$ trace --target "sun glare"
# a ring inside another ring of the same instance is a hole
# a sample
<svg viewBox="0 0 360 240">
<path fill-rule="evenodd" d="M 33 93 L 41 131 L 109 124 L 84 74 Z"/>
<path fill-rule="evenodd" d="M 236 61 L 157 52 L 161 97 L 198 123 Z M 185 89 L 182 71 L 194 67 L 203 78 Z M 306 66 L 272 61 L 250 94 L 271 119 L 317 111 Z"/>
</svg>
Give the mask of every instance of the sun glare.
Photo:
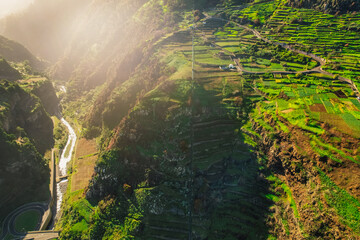
<svg viewBox="0 0 360 240">
<path fill-rule="evenodd" d="M 0 0 L 0 18 L 12 13 L 16 12 L 23 9 L 30 4 L 34 0 Z"/>
</svg>

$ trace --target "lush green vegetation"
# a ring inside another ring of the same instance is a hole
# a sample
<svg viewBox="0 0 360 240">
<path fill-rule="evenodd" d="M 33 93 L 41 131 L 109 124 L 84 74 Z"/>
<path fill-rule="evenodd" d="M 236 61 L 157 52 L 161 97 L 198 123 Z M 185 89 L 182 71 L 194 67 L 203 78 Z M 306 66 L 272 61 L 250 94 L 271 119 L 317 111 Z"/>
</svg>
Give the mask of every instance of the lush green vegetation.
<svg viewBox="0 0 360 240">
<path fill-rule="evenodd" d="M 0 52 L 14 62 L 9 62 L 4 59 L 0 59 L 0 107 L 0 136 L 1 154 L 0 161 L 2 167 L 0 171 L 1 178 L 0 183 L 0 206 L 0 222 L 12 211 L 22 205 L 31 202 L 35 202 L 46 201 L 49 196 L 49 176 L 48 159 L 44 158 L 45 152 L 52 148 L 53 138 L 52 130 L 53 125 L 48 113 L 57 112 L 58 101 L 51 82 L 46 78 L 40 76 L 32 71 L 30 64 L 35 67 L 39 67 L 40 62 L 28 52 L 25 48 L 18 44 L 0 36 Z M 22 232 L 35 229 L 41 216 L 38 212 L 28 211 L 18 217 L 14 226 L 17 231 Z M 5 239 L 11 239 L 15 236 L 7 235 Z M 16 62 L 21 58 L 22 62 Z"/>
<path fill-rule="evenodd" d="M 136 41 L 124 30 L 119 31 L 126 39 L 118 41 L 129 49 L 119 45 L 113 46 L 119 54 L 109 57 L 98 67 L 96 59 L 108 55 L 108 49 L 88 59 L 83 58 L 68 85 L 69 91 L 64 98 L 64 113 L 80 126 L 83 137 L 96 139 L 100 152 L 94 175 L 87 189 L 72 192 L 68 189 L 62 220 L 57 224 L 62 239 L 183 239 L 188 237 L 190 218 L 192 231 L 199 239 L 310 239 L 316 237 L 330 240 L 336 236 L 349 239 L 358 237 L 358 181 L 360 122 L 360 105 L 352 88 L 342 77 L 348 78 L 357 84 L 357 70 L 358 37 L 354 26 L 358 20 L 357 13 L 334 16 L 311 9 L 294 9 L 285 2 L 276 0 L 236 6 L 237 1 L 223 1 L 223 8 L 211 12 L 212 19 L 200 11 L 190 12 L 190 1 L 153 1 L 142 5 L 136 0 L 129 13 L 127 29 L 141 32 Z M 307 56 L 259 39 L 256 33 L 241 25 L 257 30 L 261 36 L 276 42 L 289 43 L 294 48 L 314 53 L 327 60 Z M 54 134 L 59 147 L 64 144 L 64 129 L 56 123 Z M 194 71 L 192 71 L 192 41 L 195 49 Z M 197 1 L 200 9 L 211 1 Z M 341 175 L 347 175 L 351 180 L 342 180 Z M 85 71 L 87 65 L 97 70 Z M 150 32 L 141 25 L 146 22 Z"/>
<path fill-rule="evenodd" d="M 325 173 L 320 171 L 320 176 L 323 184 L 325 185 L 326 189 L 330 189 L 326 193 L 325 197 L 329 205 L 334 208 L 341 217 L 343 222 L 351 228 L 355 232 L 359 235 L 360 213 L 360 204 L 359 200 L 350 195 L 349 193 L 339 187 L 333 182 L 331 180 Z"/>
<path fill-rule="evenodd" d="M 17 232 L 24 233 L 28 231 L 32 231 L 36 229 L 38 223 L 41 217 L 39 212 L 32 210 L 25 212 L 18 216 L 15 223 L 15 229 Z"/>
</svg>

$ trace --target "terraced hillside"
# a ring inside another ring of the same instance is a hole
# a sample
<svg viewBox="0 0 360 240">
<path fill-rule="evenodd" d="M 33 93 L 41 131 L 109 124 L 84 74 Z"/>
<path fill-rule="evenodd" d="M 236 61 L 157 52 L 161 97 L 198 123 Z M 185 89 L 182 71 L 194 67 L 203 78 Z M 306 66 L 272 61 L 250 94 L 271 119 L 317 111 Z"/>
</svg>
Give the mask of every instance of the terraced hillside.
<svg viewBox="0 0 360 240">
<path fill-rule="evenodd" d="M 178 203 L 164 206 L 162 214 L 152 214 L 147 217 L 144 233 L 144 239 L 185 239 L 189 234 L 189 223 L 193 237 L 199 238 L 222 239 L 229 237 L 255 237 L 264 234 L 256 230 L 265 226 L 261 220 L 265 218 L 267 202 L 259 193 L 266 189 L 266 182 L 257 181 L 258 167 L 255 156 L 249 150 L 249 145 L 244 143 L 244 136 L 240 129 L 243 123 L 243 112 L 248 111 L 240 106 L 239 102 L 243 100 L 243 91 L 233 92 L 237 89 L 241 89 L 242 79 L 236 72 L 225 72 L 219 69 L 217 65 L 212 63 L 220 60 L 216 55 L 218 51 L 209 46 L 198 42 L 195 47 L 196 65 L 194 88 L 191 101 L 193 110 L 188 133 L 186 137 L 191 145 L 182 167 L 190 171 L 180 183 L 181 189 L 177 190 L 173 187 L 180 184 L 177 179 L 171 180 L 171 192 L 165 192 L 164 201 Z M 180 44 L 181 48 L 175 54 L 183 53 L 188 61 L 191 61 L 191 34 L 187 31 L 187 42 L 181 44 L 180 40 L 169 42 L 173 52 Z M 206 31 L 214 30 L 218 23 L 210 23 L 196 31 L 197 40 Z M 185 196 L 177 196 L 177 192 L 186 192 Z M 178 207 L 181 202 L 185 203 L 185 209 Z M 166 44 L 162 49 L 170 49 Z M 231 63 L 230 57 L 227 61 Z"/>
<path fill-rule="evenodd" d="M 259 14 L 258 19 L 264 19 L 263 26 L 256 28 L 262 38 L 285 44 L 292 44 L 291 48 L 313 53 L 326 59 L 326 66 L 309 73 L 300 72 L 294 73 L 287 72 L 255 75 L 251 74 L 243 75 L 246 80 L 262 97 L 255 110 L 251 115 L 252 123 L 245 126 L 249 132 L 253 131 L 253 139 L 265 154 L 267 159 L 267 165 L 274 176 L 268 177 L 276 194 L 267 196 L 275 202 L 272 217 L 269 221 L 270 233 L 281 239 L 293 238 L 298 239 L 319 236 L 324 239 L 341 238 L 358 238 L 357 223 L 359 216 L 358 180 L 348 178 L 352 176 L 359 176 L 359 138 L 358 131 L 360 126 L 358 94 L 356 87 L 357 76 L 356 69 L 349 70 L 346 60 L 349 55 L 347 40 L 352 42 L 353 53 L 357 52 L 356 47 L 359 41 L 353 31 L 342 32 L 336 22 L 353 19 L 347 24 L 355 24 L 357 15 L 342 15 L 337 17 L 317 12 L 313 10 L 295 9 L 284 7 L 281 2 L 274 1 L 276 8 L 266 8 L 270 3 L 249 6 L 243 10 L 228 10 L 239 15 L 237 22 L 241 22 L 245 14 L 250 17 L 252 12 Z M 330 52 L 342 60 L 336 65 L 333 61 L 333 55 L 323 53 Z M 324 24 L 325 19 L 332 19 L 333 24 Z M 263 18 L 259 13 L 262 13 L 269 18 Z M 288 199 L 278 199 L 279 195 Z M 353 80 L 347 82 L 344 77 Z M 254 53 L 260 55 L 260 50 Z M 294 13 L 299 14 L 295 18 Z"/>
<path fill-rule="evenodd" d="M 100 108 L 91 113 L 91 119 L 96 120 L 96 126 L 86 125 L 86 137 L 102 134 L 96 139 L 101 149 L 93 177 L 87 189 L 69 193 L 63 217 L 57 227 L 62 228 L 61 239 L 82 239 L 84 235 L 96 239 L 238 239 L 359 239 L 360 201 L 359 169 L 360 133 L 360 104 L 357 98 L 357 70 L 350 71 L 346 63 L 349 52 L 346 45 L 338 49 L 324 40 L 342 42 L 352 39 L 352 46 L 359 44 L 355 34 L 336 32 L 336 37 L 326 36 L 323 24 L 324 18 L 335 22 L 327 30 L 339 27 L 341 22 L 349 19 L 349 15 L 330 16 L 312 10 L 294 9 L 285 6 L 285 1 L 268 1 L 240 6 L 232 6 L 199 14 L 195 24 L 185 16 L 173 31 L 157 38 L 153 45 L 146 48 L 138 65 L 117 83 L 102 93 L 109 96 L 106 101 L 94 103 Z M 83 98 L 83 106 L 88 106 L 84 99 L 94 100 L 101 90 L 97 88 Z M 344 69 L 337 69 L 333 62 L 335 55 L 344 62 Z M 303 18 L 289 19 L 290 12 L 302 14 Z M 312 34 L 323 40 L 314 41 Z M 290 28 L 296 25 L 296 30 Z"/>
<path fill-rule="evenodd" d="M 267 20 L 264 27 L 261 31 L 267 38 L 285 43 L 290 44 L 297 48 L 314 53 L 326 59 L 326 65 L 323 69 L 332 73 L 337 74 L 350 79 L 359 87 L 359 65 L 358 60 L 359 46 L 359 35 L 357 29 L 359 23 L 360 15 L 356 13 L 336 16 L 319 12 L 309 9 L 297 9 L 286 7 L 280 4 Z"/>
</svg>

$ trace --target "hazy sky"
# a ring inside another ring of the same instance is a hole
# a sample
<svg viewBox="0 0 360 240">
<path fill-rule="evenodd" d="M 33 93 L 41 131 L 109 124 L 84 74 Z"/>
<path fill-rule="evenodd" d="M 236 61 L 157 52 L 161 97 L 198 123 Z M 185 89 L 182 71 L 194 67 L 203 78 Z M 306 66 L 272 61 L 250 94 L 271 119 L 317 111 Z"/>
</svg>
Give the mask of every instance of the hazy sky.
<svg viewBox="0 0 360 240">
<path fill-rule="evenodd" d="M 32 2 L 34 1 L 32 0 L 0 0 L 0 18 L 10 13 L 18 11 L 24 8 Z"/>
</svg>

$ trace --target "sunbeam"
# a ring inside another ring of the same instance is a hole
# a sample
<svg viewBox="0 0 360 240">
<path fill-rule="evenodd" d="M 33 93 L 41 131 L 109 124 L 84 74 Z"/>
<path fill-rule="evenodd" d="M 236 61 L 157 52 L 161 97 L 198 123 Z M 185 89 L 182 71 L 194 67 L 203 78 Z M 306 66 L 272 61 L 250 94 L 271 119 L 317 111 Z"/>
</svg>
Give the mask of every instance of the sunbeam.
<svg viewBox="0 0 360 240">
<path fill-rule="evenodd" d="M 0 18 L 1 18 L 9 14 L 16 12 L 25 8 L 31 3 L 34 1 L 32 0 L 1 0 L 0 3 Z"/>
</svg>

